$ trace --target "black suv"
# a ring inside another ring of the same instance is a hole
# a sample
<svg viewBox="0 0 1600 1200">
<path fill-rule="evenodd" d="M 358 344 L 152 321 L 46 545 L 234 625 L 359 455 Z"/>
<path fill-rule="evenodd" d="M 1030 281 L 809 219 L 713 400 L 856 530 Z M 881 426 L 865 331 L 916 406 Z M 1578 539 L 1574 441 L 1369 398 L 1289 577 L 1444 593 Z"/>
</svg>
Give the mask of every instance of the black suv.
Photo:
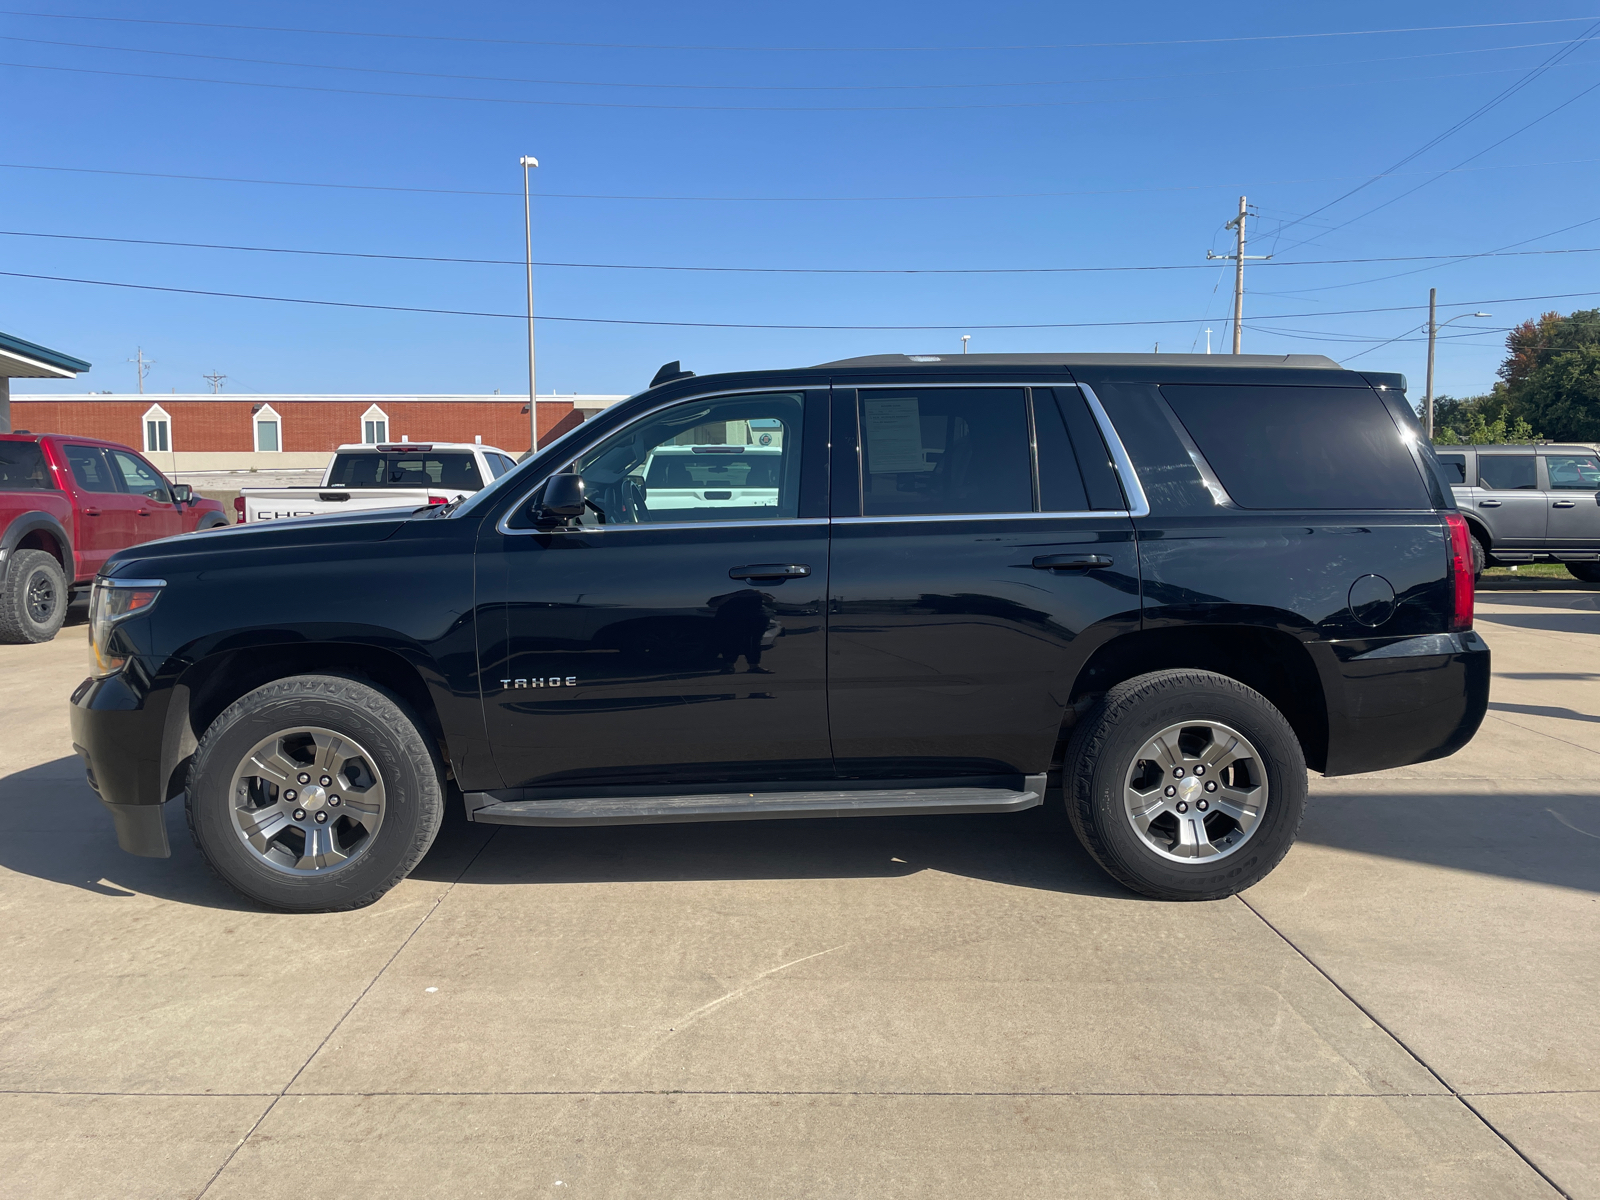
<svg viewBox="0 0 1600 1200">
<path fill-rule="evenodd" d="M 872 356 L 801 369 L 694 377 L 670 363 L 648 390 L 603 412 L 469 498 L 441 507 L 236 527 L 123 550 L 100 573 L 92 597 L 93 674 L 71 696 L 74 743 L 129 852 L 167 855 L 162 803 L 184 795 L 195 841 L 221 877 L 251 898 L 290 910 L 366 905 L 411 871 L 436 836 L 447 795 L 461 794 L 469 821 L 546 826 L 928 813 L 1015 813 L 1061 794 L 1076 833 L 1109 874 L 1142 894 L 1169 899 L 1221 898 L 1262 879 L 1288 851 L 1303 816 L 1307 767 L 1335 776 L 1448 756 L 1474 735 L 1488 704 L 1489 650 L 1473 632 L 1470 538 L 1395 375 L 1354 374 L 1319 356 L 1058 355 Z"/>
</svg>

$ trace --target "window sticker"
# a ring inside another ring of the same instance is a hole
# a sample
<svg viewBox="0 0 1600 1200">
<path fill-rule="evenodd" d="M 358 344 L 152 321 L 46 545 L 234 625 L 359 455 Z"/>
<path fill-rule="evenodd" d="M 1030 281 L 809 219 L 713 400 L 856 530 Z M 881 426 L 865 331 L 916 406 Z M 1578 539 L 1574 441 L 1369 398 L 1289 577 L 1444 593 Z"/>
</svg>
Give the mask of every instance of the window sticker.
<svg viewBox="0 0 1600 1200">
<path fill-rule="evenodd" d="M 917 397 L 865 398 L 864 405 L 864 425 L 870 470 L 873 475 L 933 470 L 936 465 L 927 461 L 924 454 L 922 422 Z"/>
</svg>

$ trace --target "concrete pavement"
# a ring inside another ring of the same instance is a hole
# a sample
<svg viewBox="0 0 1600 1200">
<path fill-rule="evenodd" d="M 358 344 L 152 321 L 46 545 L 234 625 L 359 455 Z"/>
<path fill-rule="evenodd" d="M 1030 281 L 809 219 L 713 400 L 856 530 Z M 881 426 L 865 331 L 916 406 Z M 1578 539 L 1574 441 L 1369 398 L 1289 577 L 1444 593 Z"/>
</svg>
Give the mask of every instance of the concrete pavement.
<svg viewBox="0 0 1600 1200">
<path fill-rule="evenodd" d="M 1047 815 L 564 830 L 479 829 L 454 818 L 418 872 L 377 905 L 357 913 L 291 917 L 254 908 L 211 878 L 173 810 L 171 860 L 123 856 L 69 749 L 64 696 L 84 673 L 81 625 L 46 646 L 0 648 L 0 897 L 8 951 L 0 984 L 0 1176 L 17 1196 L 902 1196 L 1600 1196 L 1600 966 L 1600 688 L 1600 591 L 1481 592 L 1479 629 L 1497 654 L 1493 709 L 1475 743 L 1445 762 L 1346 780 L 1317 779 L 1302 841 L 1272 877 L 1241 898 L 1205 905 L 1154 904 L 1122 893 Z"/>
</svg>

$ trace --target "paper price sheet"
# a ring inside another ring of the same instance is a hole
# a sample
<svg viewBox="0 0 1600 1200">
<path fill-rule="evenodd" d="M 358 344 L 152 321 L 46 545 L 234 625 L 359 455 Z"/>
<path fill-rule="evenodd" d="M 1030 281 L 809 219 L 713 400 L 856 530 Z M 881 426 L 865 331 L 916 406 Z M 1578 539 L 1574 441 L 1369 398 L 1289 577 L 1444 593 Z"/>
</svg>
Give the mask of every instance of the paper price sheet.
<svg viewBox="0 0 1600 1200">
<path fill-rule="evenodd" d="M 871 474 L 886 474 L 932 470 L 935 465 L 925 460 L 919 404 L 917 397 L 865 399 L 863 423 Z"/>
</svg>

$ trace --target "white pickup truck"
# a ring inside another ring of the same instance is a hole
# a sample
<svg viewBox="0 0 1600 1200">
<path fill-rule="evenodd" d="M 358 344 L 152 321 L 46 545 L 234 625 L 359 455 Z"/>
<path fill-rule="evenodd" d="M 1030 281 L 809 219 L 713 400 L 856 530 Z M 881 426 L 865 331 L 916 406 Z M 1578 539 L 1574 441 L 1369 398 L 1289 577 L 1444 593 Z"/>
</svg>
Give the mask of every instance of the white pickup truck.
<svg viewBox="0 0 1600 1200">
<path fill-rule="evenodd" d="M 371 445 L 338 446 L 320 485 L 308 487 L 245 488 L 235 502 L 238 523 L 277 520 L 385 508 L 418 508 L 451 501 L 482 488 L 515 465 L 513 457 L 496 448 L 479 444 L 402 442 Z"/>
</svg>

